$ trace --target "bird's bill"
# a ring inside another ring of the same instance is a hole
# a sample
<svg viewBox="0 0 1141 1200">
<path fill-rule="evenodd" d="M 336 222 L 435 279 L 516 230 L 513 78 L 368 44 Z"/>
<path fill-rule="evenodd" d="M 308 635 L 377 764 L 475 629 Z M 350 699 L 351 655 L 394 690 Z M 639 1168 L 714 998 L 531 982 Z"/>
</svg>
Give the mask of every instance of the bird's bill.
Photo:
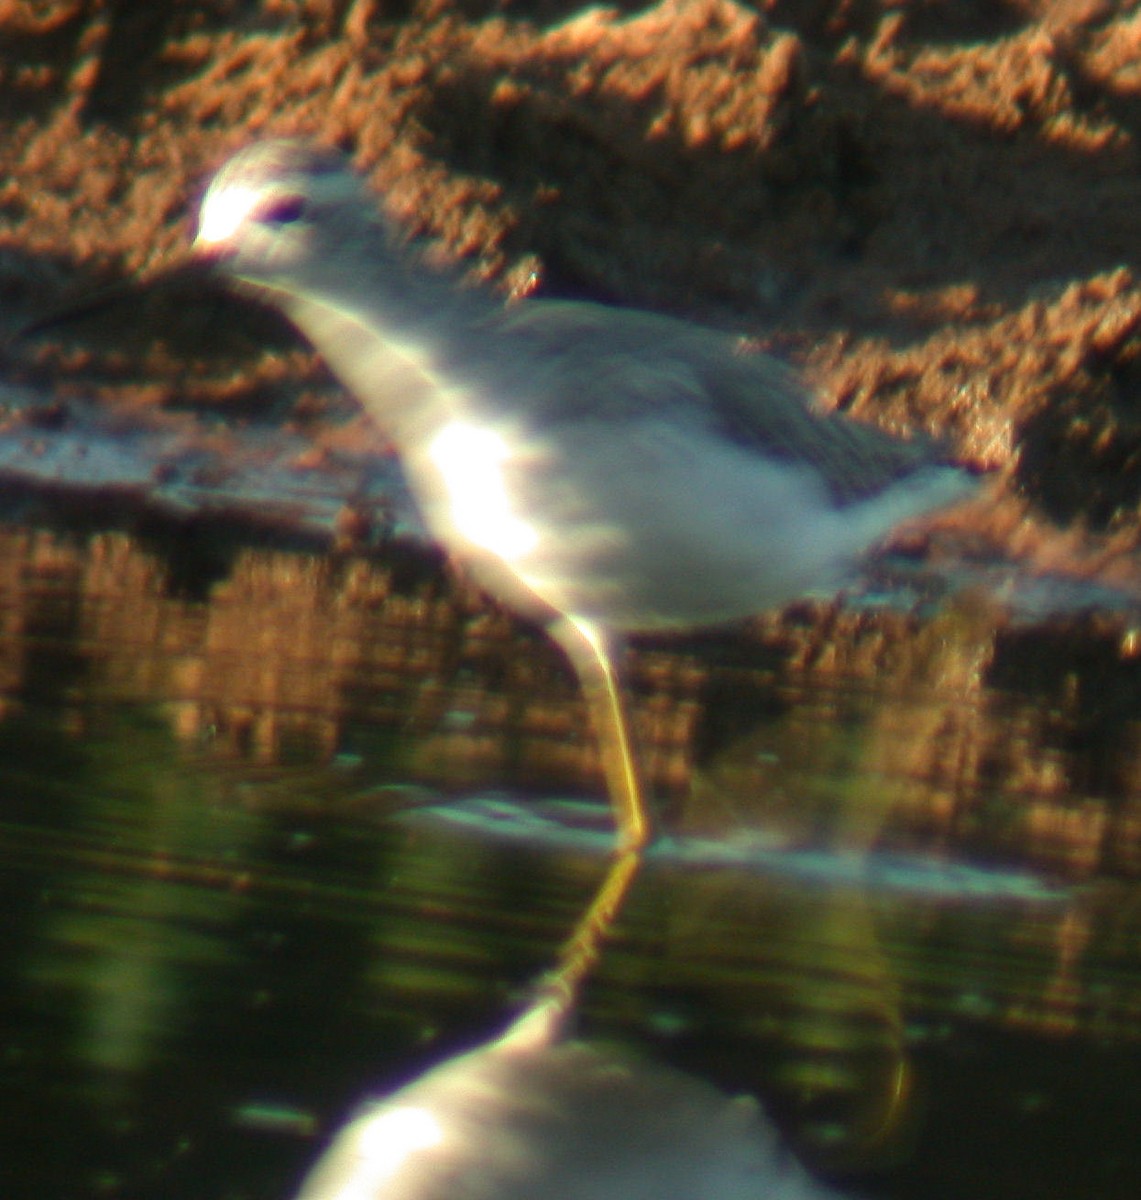
<svg viewBox="0 0 1141 1200">
<path fill-rule="evenodd" d="M 14 336 L 13 341 L 28 340 L 77 320 L 96 314 L 123 301 L 140 295 L 155 288 L 195 288 L 208 282 L 214 277 L 213 264 L 208 256 L 197 255 L 141 279 L 131 278 L 62 301 L 44 314 L 21 328 Z"/>
</svg>

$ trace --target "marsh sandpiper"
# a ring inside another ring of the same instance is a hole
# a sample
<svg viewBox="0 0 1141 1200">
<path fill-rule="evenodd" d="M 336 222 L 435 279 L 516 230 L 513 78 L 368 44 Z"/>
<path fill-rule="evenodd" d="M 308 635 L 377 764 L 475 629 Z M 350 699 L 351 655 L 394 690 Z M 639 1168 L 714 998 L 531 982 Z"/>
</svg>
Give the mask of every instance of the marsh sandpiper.
<svg viewBox="0 0 1141 1200">
<path fill-rule="evenodd" d="M 669 316 L 576 301 L 528 298 L 509 305 L 426 263 L 421 249 L 399 233 L 342 154 L 291 140 L 271 140 L 238 152 L 213 178 L 202 204 L 194 251 L 291 318 L 392 441 L 431 534 L 495 597 L 544 625 L 569 657 L 588 700 L 622 847 L 633 850 L 647 843 L 654 828 L 618 671 L 629 634 L 688 630 L 733 621 L 843 581 L 854 562 L 901 522 L 947 505 L 971 491 L 974 480 L 923 441 L 906 441 L 814 408 L 796 375 L 768 354 L 742 353 L 731 335 Z"/>
</svg>

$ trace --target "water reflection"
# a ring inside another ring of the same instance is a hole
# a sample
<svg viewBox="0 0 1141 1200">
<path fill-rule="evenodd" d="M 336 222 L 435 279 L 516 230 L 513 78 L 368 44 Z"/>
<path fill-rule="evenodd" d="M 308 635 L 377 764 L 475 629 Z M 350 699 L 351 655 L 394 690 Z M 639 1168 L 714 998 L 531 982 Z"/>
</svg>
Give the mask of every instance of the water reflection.
<svg viewBox="0 0 1141 1200">
<path fill-rule="evenodd" d="M 510 624 L 443 590 L 433 571 L 244 548 L 208 588 L 172 587 L 163 556 L 121 535 L 74 537 L 0 529 L 0 896 L 7 916 L 0 944 L 3 1062 L 16 1104 L 0 1110 L 0 1190 L 5 1195 L 280 1198 L 317 1154 L 311 1138 L 369 1084 L 386 1093 L 488 1041 L 549 961 L 605 873 L 611 839 L 604 806 L 536 797 L 541 788 L 584 797 L 595 787 L 591 744 L 558 661 L 522 653 Z M 757 1094 L 810 1164 L 845 1168 L 862 1195 L 1136 1196 L 1141 1150 L 1127 1122 L 1141 1059 L 1141 914 L 1131 865 L 1137 857 L 1135 666 L 1122 630 L 1094 620 L 1072 647 L 1047 630 L 1040 644 L 978 615 L 855 617 L 811 611 L 762 626 L 744 653 L 706 645 L 646 651 L 637 662 L 639 718 L 657 746 L 658 780 L 674 791 L 670 838 L 647 862 L 581 1003 L 581 1037 L 594 1055 L 609 1038 L 640 1049 L 664 1080 L 691 1079 L 704 1096 Z M 683 788 L 693 756 L 702 764 L 697 787 Z"/>
<path fill-rule="evenodd" d="M 826 1200 L 830 1193 L 813 1181 L 789 1153 L 753 1097 L 730 1098 L 696 1078 L 620 1051 L 616 1046 L 567 1039 L 590 972 L 596 968 L 642 863 L 642 854 L 629 849 L 612 860 L 594 898 L 578 921 L 555 967 L 542 977 L 530 1002 L 505 1033 L 486 1044 L 451 1059 L 353 1117 L 328 1148 L 301 1188 L 298 1200 L 444 1200 L 457 1194 L 499 1200 L 524 1200 L 533 1196 L 615 1198 L 676 1196 L 681 1200 L 745 1200 L 765 1196 L 801 1200 Z"/>
<path fill-rule="evenodd" d="M 300 1191 L 297 1200 L 441 1200 L 458 1195 L 523 1200 L 540 1195 L 554 1199 L 703 1198 L 707 1200 L 823 1200 L 836 1195 L 811 1179 L 790 1155 L 754 1100 L 728 1097 L 696 1078 L 603 1046 L 571 1041 L 515 1026 L 499 1039 L 441 1065 L 385 1100 L 364 1110 L 341 1132 Z"/>
<path fill-rule="evenodd" d="M 156 723 L 143 718 L 127 721 L 94 744 L 99 752 L 71 777 L 66 832 L 52 849 L 59 875 L 49 881 L 33 935 L 37 949 L 27 968 L 27 980 L 37 988 L 67 994 L 80 1017 L 67 1052 L 109 1077 L 131 1075 L 165 1053 L 167 1040 L 174 1038 L 190 1007 L 180 995 L 195 972 L 224 963 L 228 950 L 219 934 L 233 918 L 238 887 L 227 880 L 226 861 L 240 855 L 253 832 L 247 813 L 211 811 L 195 782 L 179 772 L 169 753 L 169 735 Z M 195 886 L 200 881 L 222 886 Z"/>
</svg>

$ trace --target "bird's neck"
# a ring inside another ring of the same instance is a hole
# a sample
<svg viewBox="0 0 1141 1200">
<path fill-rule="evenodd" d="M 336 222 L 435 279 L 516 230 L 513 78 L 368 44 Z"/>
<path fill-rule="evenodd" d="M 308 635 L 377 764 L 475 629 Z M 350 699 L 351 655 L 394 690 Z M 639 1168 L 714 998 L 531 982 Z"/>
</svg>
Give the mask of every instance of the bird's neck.
<svg viewBox="0 0 1141 1200">
<path fill-rule="evenodd" d="M 317 286 L 275 295 L 274 299 L 319 351 L 336 374 L 400 448 L 418 443 L 456 416 L 464 398 L 462 388 L 450 369 L 455 341 L 461 339 L 493 309 L 491 300 L 477 292 L 460 289 L 442 279 L 413 278 L 393 279 L 390 275 L 383 282 L 361 279 L 348 289 L 341 282 L 335 291 Z"/>
</svg>

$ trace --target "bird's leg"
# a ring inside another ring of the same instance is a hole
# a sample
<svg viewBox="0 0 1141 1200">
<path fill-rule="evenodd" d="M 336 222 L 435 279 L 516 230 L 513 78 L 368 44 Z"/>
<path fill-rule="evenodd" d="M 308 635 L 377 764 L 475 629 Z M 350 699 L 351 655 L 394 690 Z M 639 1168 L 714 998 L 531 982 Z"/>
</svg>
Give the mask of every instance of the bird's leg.
<svg viewBox="0 0 1141 1200">
<path fill-rule="evenodd" d="M 601 761 L 619 837 L 619 852 L 641 850 L 653 839 L 654 832 L 640 760 L 631 735 L 630 724 L 610 641 L 593 623 L 573 616 L 563 616 L 549 627 L 549 632 L 567 654 L 580 682 L 599 744 Z"/>
<path fill-rule="evenodd" d="M 619 840 L 617 853 L 595 895 L 562 948 L 557 966 L 538 980 L 531 1003 L 500 1040 L 506 1046 L 549 1045 L 561 1035 L 577 1003 L 584 982 L 596 964 L 640 865 L 642 851 L 653 836 L 653 827 L 611 645 L 594 625 L 578 618 L 563 615 L 548 630 L 570 658 L 587 701 L 598 742 Z"/>
<path fill-rule="evenodd" d="M 629 848 L 621 851 L 611 863 L 604 879 L 590 905 L 579 919 L 560 952 L 558 965 L 538 980 L 532 1000 L 506 1033 L 503 1041 L 521 1045 L 550 1044 L 560 1035 L 573 1013 L 587 977 L 599 960 L 604 942 L 609 935 L 641 862 L 640 849 Z"/>
</svg>

